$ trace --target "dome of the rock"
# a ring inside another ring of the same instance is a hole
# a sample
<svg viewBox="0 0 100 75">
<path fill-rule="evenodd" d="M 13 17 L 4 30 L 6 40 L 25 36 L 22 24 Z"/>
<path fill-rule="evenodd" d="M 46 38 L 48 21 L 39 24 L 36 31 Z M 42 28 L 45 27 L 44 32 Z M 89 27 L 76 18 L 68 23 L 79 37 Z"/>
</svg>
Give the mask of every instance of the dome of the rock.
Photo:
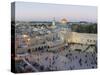
<svg viewBox="0 0 100 75">
<path fill-rule="evenodd" d="M 68 22 L 66 18 L 62 18 L 64 19 L 61 19 L 61 23 L 66 24 Z"/>
</svg>

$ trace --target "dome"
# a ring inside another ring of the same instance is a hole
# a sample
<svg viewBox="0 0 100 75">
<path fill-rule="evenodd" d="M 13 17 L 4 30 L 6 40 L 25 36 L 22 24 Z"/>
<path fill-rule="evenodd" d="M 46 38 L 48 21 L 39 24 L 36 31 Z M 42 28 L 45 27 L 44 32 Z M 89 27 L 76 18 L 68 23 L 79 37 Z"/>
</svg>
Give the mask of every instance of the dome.
<svg viewBox="0 0 100 75">
<path fill-rule="evenodd" d="M 69 22 L 65 19 L 67 18 L 63 18 L 62 20 L 61 18 L 61 23 L 65 24 L 65 23 Z"/>
</svg>

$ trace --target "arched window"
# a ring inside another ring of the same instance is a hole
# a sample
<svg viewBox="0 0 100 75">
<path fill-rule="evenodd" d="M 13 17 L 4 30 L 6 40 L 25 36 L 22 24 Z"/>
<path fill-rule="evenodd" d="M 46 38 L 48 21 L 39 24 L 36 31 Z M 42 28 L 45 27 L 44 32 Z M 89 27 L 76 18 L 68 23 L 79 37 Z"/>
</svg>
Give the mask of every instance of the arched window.
<svg viewBox="0 0 100 75">
<path fill-rule="evenodd" d="M 95 44 L 96 40 L 94 40 L 94 42 Z"/>
<path fill-rule="evenodd" d="M 28 53 L 31 53 L 31 49 L 28 49 Z"/>
<path fill-rule="evenodd" d="M 87 39 L 87 42 L 89 42 L 89 39 Z"/>
</svg>

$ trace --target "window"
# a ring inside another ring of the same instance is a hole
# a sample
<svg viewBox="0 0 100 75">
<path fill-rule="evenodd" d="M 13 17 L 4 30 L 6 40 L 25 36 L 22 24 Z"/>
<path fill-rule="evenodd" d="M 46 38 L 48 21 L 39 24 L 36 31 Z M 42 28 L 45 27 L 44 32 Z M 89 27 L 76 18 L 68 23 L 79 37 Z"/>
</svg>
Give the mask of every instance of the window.
<svg viewBox="0 0 100 75">
<path fill-rule="evenodd" d="M 89 42 L 89 39 L 87 39 L 87 42 Z"/>
</svg>

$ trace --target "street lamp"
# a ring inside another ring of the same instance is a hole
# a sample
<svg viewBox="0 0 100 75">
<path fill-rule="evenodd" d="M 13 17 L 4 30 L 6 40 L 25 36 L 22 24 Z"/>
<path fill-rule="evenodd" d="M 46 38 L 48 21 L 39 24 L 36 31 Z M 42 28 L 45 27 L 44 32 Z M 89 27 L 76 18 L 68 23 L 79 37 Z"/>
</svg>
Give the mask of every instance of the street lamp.
<svg viewBox="0 0 100 75">
<path fill-rule="evenodd" d="M 27 39 L 29 43 L 30 39 L 30 38 Z"/>
<path fill-rule="evenodd" d="M 27 37 L 28 37 L 28 36 L 24 34 L 23 36 L 24 38 Z"/>
</svg>

